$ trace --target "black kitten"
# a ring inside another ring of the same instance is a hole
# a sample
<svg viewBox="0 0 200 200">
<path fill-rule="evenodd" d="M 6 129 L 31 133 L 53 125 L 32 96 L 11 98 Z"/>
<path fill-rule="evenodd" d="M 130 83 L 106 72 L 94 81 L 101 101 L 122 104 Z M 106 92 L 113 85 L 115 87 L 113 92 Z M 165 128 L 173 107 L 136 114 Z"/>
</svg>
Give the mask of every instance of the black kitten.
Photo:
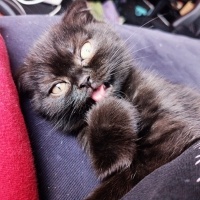
<svg viewBox="0 0 200 200">
<path fill-rule="evenodd" d="M 143 72 L 134 67 L 122 40 L 104 23 L 96 21 L 89 12 L 84 1 L 75 1 L 68 10 L 60 23 L 56 25 L 37 42 L 19 72 L 18 76 L 20 87 L 29 94 L 34 109 L 57 126 L 64 131 L 78 134 L 78 138 L 85 149 L 91 157 L 95 169 L 102 182 L 98 188 L 85 199 L 90 200 L 118 200 L 143 178 L 155 169 L 177 157 L 200 137 L 199 131 L 200 127 L 199 121 L 200 117 L 200 94 L 188 88 L 170 83 L 148 72 Z"/>
</svg>

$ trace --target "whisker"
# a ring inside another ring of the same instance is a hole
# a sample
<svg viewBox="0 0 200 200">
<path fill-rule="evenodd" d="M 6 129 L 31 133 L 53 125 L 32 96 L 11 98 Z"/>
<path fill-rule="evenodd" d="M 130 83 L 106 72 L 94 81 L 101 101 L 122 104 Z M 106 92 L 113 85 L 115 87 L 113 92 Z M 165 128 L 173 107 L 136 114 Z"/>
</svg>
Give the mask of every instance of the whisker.
<svg viewBox="0 0 200 200">
<path fill-rule="evenodd" d="M 158 16 L 150 20 L 142 25 L 130 35 L 127 39 L 122 42 L 122 46 L 126 44 L 127 41 L 128 43 L 128 40 L 138 33 L 143 27 L 149 23 L 150 23 L 155 20 L 158 19 Z M 114 53 L 110 59 L 112 61 L 113 58 L 120 49 L 119 47 L 115 53 Z M 137 45 L 139 43 L 138 41 Z"/>
<path fill-rule="evenodd" d="M 151 56 L 149 55 L 141 57 L 140 57 L 133 59 L 136 60 L 146 58 Z"/>
<path fill-rule="evenodd" d="M 111 72 L 110 74 L 111 76 L 124 71 L 131 70 L 132 67 L 125 67 L 127 68 L 122 68 L 119 70 L 115 72 Z"/>
<path fill-rule="evenodd" d="M 123 43 L 123 45 L 133 36 L 137 33 L 146 25 L 159 18 L 158 16 L 148 21 L 142 25 L 136 30 L 133 32 L 133 34 L 128 37 Z"/>
<path fill-rule="evenodd" d="M 134 54 L 145 49 L 147 49 L 153 46 L 151 45 L 144 47 L 139 49 L 132 52 L 132 54 Z M 133 48 L 130 48 L 130 50 L 133 50 Z M 129 49 L 128 48 L 128 50 L 129 50 Z"/>
</svg>

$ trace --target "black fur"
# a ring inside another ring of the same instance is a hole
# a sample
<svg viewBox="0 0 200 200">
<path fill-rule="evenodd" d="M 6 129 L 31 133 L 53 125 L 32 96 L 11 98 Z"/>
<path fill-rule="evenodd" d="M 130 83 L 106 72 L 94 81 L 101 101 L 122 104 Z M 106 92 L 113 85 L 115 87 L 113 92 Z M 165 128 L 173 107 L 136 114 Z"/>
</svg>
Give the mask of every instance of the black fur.
<svg viewBox="0 0 200 200">
<path fill-rule="evenodd" d="M 79 141 L 91 158 L 95 170 L 102 182 L 100 186 L 85 199 L 89 200 L 118 200 L 143 178 L 157 168 L 173 159 L 179 155 L 199 138 L 200 100 L 199 93 L 189 88 L 173 84 L 147 71 L 140 71 L 133 63 L 123 42 L 107 24 L 96 21 L 89 12 L 84 1 L 75 1 L 71 6 L 61 22 L 56 25 L 37 42 L 20 70 L 18 75 L 19 87 L 29 95 L 34 109 L 57 126 L 64 131 L 77 133 Z M 89 40 L 93 42 L 95 53 L 85 65 L 80 56 L 81 47 Z M 101 84 L 107 85 L 109 93 L 103 100 L 96 102 L 91 98 L 91 93 Z M 51 95 L 52 87 L 56 84 L 67 80 L 70 88 L 66 94 L 56 97 Z M 86 87 L 87 83 L 79 87 L 83 76 L 90 77 L 90 87 Z"/>
</svg>

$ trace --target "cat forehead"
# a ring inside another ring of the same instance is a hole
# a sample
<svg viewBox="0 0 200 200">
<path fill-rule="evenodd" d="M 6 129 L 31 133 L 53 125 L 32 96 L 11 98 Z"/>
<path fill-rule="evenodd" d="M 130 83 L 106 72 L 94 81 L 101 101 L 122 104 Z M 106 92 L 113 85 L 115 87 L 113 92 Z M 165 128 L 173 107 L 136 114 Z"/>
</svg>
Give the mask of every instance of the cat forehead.
<svg viewBox="0 0 200 200">
<path fill-rule="evenodd" d="M 56 62 L 60 63 L 67 61 L 69 66 L 74 64 L 74 56 L 80 56 L 80 52 L 82 47 L 86 42 L 90 41 L 93 47 L 94 53 L 98 52 L 100 49 L 106 52 L 110 50 L 108 49 L 113 49 L 119 43 L 115 43 L 119 38 L 110 28 L 107 24 L 101 23 L 93 23 L 93 24 L 82 26 L 77 26 L 79 27 L 73 26 L 69 27 L 62 24 L 58 24 L 53 27 L 43 35 L 32 50 L 34 56 L 31 56 L 32 64 L 34 61 L 37 65 L 37 62 L 45 63 L 46 62 L 50 63 L 53 62 L 56 64 Z"/>
<path fill-rule="evenodd" d="M 63 33 L 59 33 L 61 34 L 59 35 L 64 34 L 62 35 L 70 41 L 75 40 L 76 43 L 85 39 L 91 39 L 95 40 L 100 43 L 106 40 L 115 39 L 117 36 L 115 32 L 113 30 L 108 24 L 104 23 L 100 23 L 95 22 L 97 23 L 88 24 L 83 26 L 69 26 L 65 25 L 64 28 L 62 24 L 61 26 L 63 27 Z M 62 29 L 61 30 L 62 32 Z"/>
</svg>

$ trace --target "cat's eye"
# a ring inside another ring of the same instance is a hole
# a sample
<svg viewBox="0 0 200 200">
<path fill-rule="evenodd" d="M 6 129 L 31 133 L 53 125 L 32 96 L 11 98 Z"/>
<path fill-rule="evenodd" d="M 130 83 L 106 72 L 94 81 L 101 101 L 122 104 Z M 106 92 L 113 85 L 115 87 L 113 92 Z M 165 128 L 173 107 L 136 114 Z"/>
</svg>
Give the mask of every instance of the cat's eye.
<svg viewBox="0 0 200 200">
<path fill-rule="evenodd" d="M 87 42 L 82 46 L 81 51 L 81 57 L 83 60 L 86 59 L 91 58 L 93 53 L 93 49 L 91 43 L 89 42 Z"/>
<path fill-rule="evenodd" d="M 54 96 L 60 96 L 68 92 L 70 88 L 70 84 L 66 82 L 60 82 L 62 83 L 57 83 L 56 86 L 55 84 L 51 90 L 51 95 Z"/>
</svg>

